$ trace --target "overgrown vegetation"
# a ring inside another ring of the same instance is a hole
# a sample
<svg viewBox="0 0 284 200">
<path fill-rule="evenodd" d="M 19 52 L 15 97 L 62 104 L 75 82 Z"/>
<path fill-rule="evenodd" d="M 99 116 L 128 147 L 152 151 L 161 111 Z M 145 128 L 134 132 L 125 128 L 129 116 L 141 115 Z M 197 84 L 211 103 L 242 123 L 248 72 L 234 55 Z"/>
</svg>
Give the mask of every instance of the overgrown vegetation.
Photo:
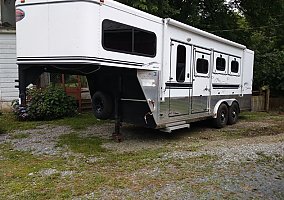
<svg viewBox="0 0 284 200">
<path fill-rule="evenodd" d="M 14 101 L 12 104 L 15 113 L 17 117 L 21 120 L 47 120 L 58 119 L 63 117 L 74 116 L 76 113 L 77 108 L 75 99 L 73 97 L 67 96 L 63 89 L 60 87 L 56 87 L 52 85 L 44 89 L 40 89 L 32 88 L 27 91 L 28 101 L 27 105 L 24 107 L 20 106 L 18 101 Z"/>
</svg>

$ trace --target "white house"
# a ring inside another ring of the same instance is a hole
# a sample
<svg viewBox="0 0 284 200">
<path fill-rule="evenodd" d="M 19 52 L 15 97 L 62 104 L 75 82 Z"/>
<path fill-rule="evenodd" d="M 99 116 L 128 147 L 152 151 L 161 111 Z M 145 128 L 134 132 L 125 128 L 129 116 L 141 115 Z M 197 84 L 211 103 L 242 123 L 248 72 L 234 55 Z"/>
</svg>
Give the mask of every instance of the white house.
<svg viewBox="0 0 284 200">
<path fill-rule="evenodd" d="M 18 78 L 18 71 L 16 63 L 16 41 L 15 18 L 15 0 L 0 0 L 0 111 L 5 111 L 10 109 L 11 101 L 18 98 L 19 94 L 18 93 L 18 89 L 14 87 L 18 84 L 14 81 Z"/>
</svg>

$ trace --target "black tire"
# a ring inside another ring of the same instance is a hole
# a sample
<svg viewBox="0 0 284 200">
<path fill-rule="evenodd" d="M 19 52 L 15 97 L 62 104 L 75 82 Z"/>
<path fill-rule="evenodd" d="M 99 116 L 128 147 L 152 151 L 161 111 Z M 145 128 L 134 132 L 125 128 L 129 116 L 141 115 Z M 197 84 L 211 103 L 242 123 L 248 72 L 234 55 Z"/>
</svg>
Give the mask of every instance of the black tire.
<svg viewBox="0 0 284 200">
<path fill-rule="evenodd" d="M 92 103 L 94 114 L 96 117 L 96 118 L 104 120 L 109 119 L 111 114 L 112 114 L 113 109 L 113 105 L 111 97 L 109 95 L 99 91 L 98 91 L 93 95 L 92 99 Z"/>
<path fill-rule="evenodd" d="M 233 102 L 231 106 L 229 107 L 228 112 L 229 110 L 228 119 L 228 123 L 229 125 L 236 124 L 238 120 L 239 114 L 240 113 L 239 106 L 236 102 Z"/>
<path fill-rule="evenodd" d="M 219 107 L 217 113 L 217 118 L 216 118 L 213 120 L 214 124 L 215 127 L 218 128 L 222 128 L 226 126 L 228 121 L 228 108 L 226 104 L 222 103 Z"/>
</svg>

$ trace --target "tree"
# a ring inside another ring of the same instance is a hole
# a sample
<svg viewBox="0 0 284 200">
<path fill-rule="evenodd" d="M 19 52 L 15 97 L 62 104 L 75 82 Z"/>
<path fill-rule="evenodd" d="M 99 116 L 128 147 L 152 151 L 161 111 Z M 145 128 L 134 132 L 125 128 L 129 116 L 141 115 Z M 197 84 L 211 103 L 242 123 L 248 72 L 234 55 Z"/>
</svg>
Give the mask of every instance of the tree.
<svg viewBox="0 0 284 200">
<path fill-rule="evenodd" d="M 117 0 L 120 2 L 131 6 L 147 12 L 163 18 L 170 17 L 179 11 L 175 10 L 172 6 L 171 7 L 168 0 Z"/>
<path fill-rule="evenodd" d="M 269 85 L 272 90 L 283 93 L 284 91 L 284 22 L 284 0 L 232 0 L 231 4 L 238 8 L 248 24 L 246 32 L 249 32 L 249 36 L 247 36 L 246 43 L 247 46 L 255 51 L 254 80 L 254 88 L 257 89 L 264 85 Z"/>
</svg>

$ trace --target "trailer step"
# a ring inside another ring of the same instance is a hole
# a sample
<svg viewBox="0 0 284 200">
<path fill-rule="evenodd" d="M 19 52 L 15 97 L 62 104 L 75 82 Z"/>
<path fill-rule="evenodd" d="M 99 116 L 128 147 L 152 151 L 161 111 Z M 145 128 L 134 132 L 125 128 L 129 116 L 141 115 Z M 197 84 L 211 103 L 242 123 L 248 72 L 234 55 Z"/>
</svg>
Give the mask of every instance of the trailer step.
<svg viewBox="0 0 284 200">
<path fill-rule="evenodd" d="M 164 132 L 170 133 L 175 130 L 186 128 L 190 128 L 190 124 L 186 123 L 187 124 L 178 124 L 170 126 L 170 124 L 166 126 L 168 127 L 161 129 L 160 130 Z"/>
</svg>

